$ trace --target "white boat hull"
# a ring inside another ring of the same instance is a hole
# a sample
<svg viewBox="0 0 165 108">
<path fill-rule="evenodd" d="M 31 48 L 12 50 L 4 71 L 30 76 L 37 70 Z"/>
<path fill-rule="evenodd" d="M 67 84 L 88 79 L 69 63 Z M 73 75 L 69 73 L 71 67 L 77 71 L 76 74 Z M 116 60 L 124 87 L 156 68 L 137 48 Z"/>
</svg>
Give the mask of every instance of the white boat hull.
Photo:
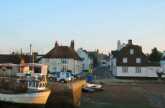
<svg viewBox="0 0 165 108">
<path fill-rule="evenodd" d="M 48 91 L 42 91 L 33 93 L 29 93 L 15 94 L 8 94 L 0 93 L 0 101 L 5 102 L 13 103 L 24 104 L 44 104 L 42 105 L 46 104 L 48 98 L 50 94 L 50 90 L 46 90 Z"/>
</svg>

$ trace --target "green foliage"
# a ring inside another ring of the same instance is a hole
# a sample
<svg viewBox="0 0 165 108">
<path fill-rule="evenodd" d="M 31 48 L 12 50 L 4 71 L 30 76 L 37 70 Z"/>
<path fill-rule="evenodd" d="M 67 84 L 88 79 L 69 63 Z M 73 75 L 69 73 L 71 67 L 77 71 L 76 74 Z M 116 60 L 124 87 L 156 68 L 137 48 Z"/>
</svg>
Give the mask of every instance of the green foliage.
<svg viewBox="0 0 165 108">
<path fill-rule="evenodd" d="M 151 54 L 149 56 L 149 60 L 152 62 L 159 62 L 161 60 L 162 54 L 157 48 L 153 48 Z"/>
<path fill-rule="evenodd" d="M 85 77 L 86 77 L 91 74 L 92 74 L 93 69 L 92 65 L 90 65 L 88 70 L 86 70 L 84 71 Z"/>
<path fill-rule="evenodd" d="M 95 68 L 98 64 L 98 52 L 91 52 L 90 51 L 89 56 L 93 61 L 93 65 Z"/>
</svg>

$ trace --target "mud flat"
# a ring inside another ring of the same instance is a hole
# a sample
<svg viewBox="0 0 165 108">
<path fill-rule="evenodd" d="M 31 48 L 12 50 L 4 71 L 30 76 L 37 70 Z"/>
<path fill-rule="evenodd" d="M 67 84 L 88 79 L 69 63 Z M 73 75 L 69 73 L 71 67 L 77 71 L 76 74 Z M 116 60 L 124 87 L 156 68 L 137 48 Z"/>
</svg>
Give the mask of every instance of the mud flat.
<svg viewBox="0 0 165 108">
<path fill-rule="evenodd" d="M 103 88 L 104 86 L 104 91 L 92 93 L 83 93 L 82 96 L 81 100 L 81 104 L 80 108 L 165 108 L 165 84 L 163 83 L 155 83 L 157 82 L 150 83 L 146 82 L 141 83 L 137 82 L 132 84 L 131 82 L 125 82 L 127 83 L 122 82 L 122 84 L 118 82 L 117 83 L 113 82 L 106 80 L 108 81 L 104 81 Z"/>
</svg>

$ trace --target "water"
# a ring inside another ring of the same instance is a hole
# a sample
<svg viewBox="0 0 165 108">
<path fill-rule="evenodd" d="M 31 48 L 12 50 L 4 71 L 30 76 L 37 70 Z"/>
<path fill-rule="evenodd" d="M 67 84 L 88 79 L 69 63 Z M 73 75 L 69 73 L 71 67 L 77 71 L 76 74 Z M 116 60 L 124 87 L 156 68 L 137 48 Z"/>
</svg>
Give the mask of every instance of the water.
<svg viewBox="0 0 165 108">
<path fill-rule="evenodd" d="M 0 108 L 46 108 L 45 105 L 36 105 L 22 104 L 8 103 L 6 102 L 0 102 Z"/>
<path fill-rule="evenodd" d="M 40 105 L 36 105 L 32 104 L 34 105 L 24 104 L 20 104 L 10 103 L 4 102 L 0 102 L 0 108 L 76 108 L 72 105 L 74 104 L 66 103 L 60 103 L 52 104 Z"/>
<path fill-rule="evenodd" d="M 79 104 L 81 96 L 81 89 L 82 85 L 86 82 L 82 81 L 78 81 L 73 83 L 72 82 L 72 86 L 71 84 L 69 88 L 67 85 L 67 84 L 56 83 L 52 83 L 51 88 L 51 94 L 50 94 L 46 105 L 34 105 L 20 104 L 8 103 L 4 102 L 0 102 L 0 108 L 75 108 L 79 107 Z M 73 88 L 70 88 L 71 87 Z"/>
</svg>

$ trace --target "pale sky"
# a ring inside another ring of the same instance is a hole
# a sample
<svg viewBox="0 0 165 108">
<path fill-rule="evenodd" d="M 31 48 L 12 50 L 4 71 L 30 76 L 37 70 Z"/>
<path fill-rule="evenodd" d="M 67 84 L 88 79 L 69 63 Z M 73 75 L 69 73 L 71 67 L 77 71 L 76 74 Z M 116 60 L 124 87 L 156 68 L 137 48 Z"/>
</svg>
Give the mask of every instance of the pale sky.
<svg viewBox="0 0 165 108">
<path fill-rule="evenodd" d="M 58 40 L 60 44 L 69 45 L 71 40 L 75 40 L 76 48 L 82 47 L 86 49 L 91 50 L 99 49 L 104 52 L 109 52 L 112 50 L 116 49 L 117 40 L 121 40 L 123 42 L 127 42 L 128 39 L 132 39 L 137 44 L 142 45 L 145 52 L 149 52 L 154 46 L 161 50 L 165 50 L 165 0 L 1 0 L 0 3 L 0 53 L 7 53 L 23 48 L 23 51 L 28 51 L 29 44 L 32 43 L 34 49 L 40 53 L 44 53 L 50 50 L 54 46 L 54 42 Z"/>
</svg>

